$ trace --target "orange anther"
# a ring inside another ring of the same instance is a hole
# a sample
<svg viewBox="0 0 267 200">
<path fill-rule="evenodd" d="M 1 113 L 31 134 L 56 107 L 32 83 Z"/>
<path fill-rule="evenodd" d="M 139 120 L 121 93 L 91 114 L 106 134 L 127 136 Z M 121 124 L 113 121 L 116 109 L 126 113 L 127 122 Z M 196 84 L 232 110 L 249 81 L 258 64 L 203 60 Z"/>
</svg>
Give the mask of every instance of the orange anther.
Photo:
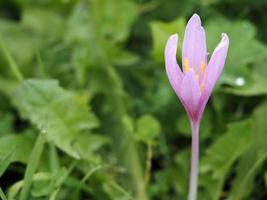
<svg viewBox="0 0 267 200">
<path fill-rule="evenodd" d="M 200 68 L 202 75 L 204 74 L 205 70 L 205 64 L 202 60 Z"/>
<path fill-rule="evenodd" d="M 183 62 L 184 68 L 184 72 L 186 73 L 189 69 L 189 67 L 188 58 L 185 57 L 183 61 L 185 62 Z"/>
</svg>

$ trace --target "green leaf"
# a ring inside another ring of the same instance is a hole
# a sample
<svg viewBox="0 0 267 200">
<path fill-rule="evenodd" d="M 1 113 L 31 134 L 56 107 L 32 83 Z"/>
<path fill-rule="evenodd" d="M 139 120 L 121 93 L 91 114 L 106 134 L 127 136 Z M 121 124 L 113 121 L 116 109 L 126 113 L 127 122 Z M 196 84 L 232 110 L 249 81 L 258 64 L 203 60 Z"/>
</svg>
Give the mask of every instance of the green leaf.
<svg viewBox="0 0 267 200">
<path fill-rule="evenodd" d="M 12 161 L 12 159 L 15 149 L 11 149 L 11 150 L 9 149 L 10 152 L 4 157 L 2 158 L 4 159 L 0 159 L 0 177 L 2 176 L 5 171 L 8 167 L 9 165 Z"/>
<path fill-rule="evenodd" d="M 235 87 L 239 87 L 237 79 L 242 77 L 245 81 L 245 84 L 249 83 L 253 84 L 251 73 L 247 65 L 257 62 L 266 58 L 267 56 L 267 47 L 255 39 L 256 33 L 255 27 L 250 23 L 246 21 L 230 21 L 220 18 L 216 18 L 209 21 L 210 22 L 205 25 L 207 36 L 208 50 L 211 56 L 214 49 L 220 40 L 221 33 L 224 32 L 229 36 L 230 42 L 228 54 L 225 66 L 220 82 L 229 84 Z M 242 37 L 240 37 L 240 33 L 242 33 Z"/>
<path fill-rule="evenodd" d="M 73 170 L 77 164 L 77 161 L 73 161 L 70 165 L 67 170 L 63 171 L 65 172 L 53 182 L 52 183 L 54 187 L 51 188 L 54 188 L 53 192 L 50 193 L 50 198 L 48 199 L 52 200 L 56 200 L 57 198 L 57 196 L 59 192 L 60 191 L 62 186 L 67 178 L 68 178 L 70 174 Z"/>
<path fill-rule="evenodd" d="M 185 20 L 182 18 L 177 18 L 177 19 L 173 21 L 168 23 L 160 22 L 151 22 L 150 25 L 152 33 L 153 43 L 152 56 L 153 54 L 154 59 L 160 62 L 163 62 L 164 55 L 164 51 L 167 40 L 170 36 L 172 34 L 178 33 L 179 37 L 179 49 L 181 49 L 181 46 L 183 34 L 185 27 Z"/>
<path fill-rule="evenodd" d="M 27 167 L 25 173 L 24 178 L 24 182 L 22 190 L 20 194 L 20 200 L 26 200 L 28 197 L 29 191 L 33 180 L 33 176 L 35 172 L 36 171 L 42 154 L 44 145 L 45 143 L 45 139 L 44 132 L 41 132 L 38 137 L 30 155 L 30 156 Z"/>
<path fill-rule="evenodd" d="M 56 38 L 60 38 L 64 32 L 65 28 L 65 20 L 60 16 L 58 12 L 41 7 L 37 7 L 29 6 L 30 7 L 26 7 L 23 11 L 22 20 L 22 26 L 25 27 L 35 33 L 41 37 L 45 37 L 49 40 L 55 40 Z M 48 32 L 47 29 L 47 24 L 48 24 L 52 27 L 58 27 L 56 28 L 51 28 Z"/>
<path fill-rule="evenodd" d="M 243 86 L 231 87 L 225 89 L 224 91 L 237 95 L 244 96 L 256 96 L 263 95 L 267 94 L 267 89 L 265 86 L 267 83 L 266 79 L 264 75 L 259 75 L 252 73 L 251 78 L 252 79 L 248 81 L 244 79 L 245 83 Z"/>
<path fill-rule="evenodd" d="M 255 110 L 251 119 L 251 123 L 253 136 L 251 142 L 250 147 L 244 153 L 240 161 L 237 166 L 237 174 L 235 179 L 232 184 L 232 189 L 229 196 L 229 200 L 239 200 L 246 199 L 253 190 L 254 188 L 254 183 L 255 179 L 267 158 L 267 141 L 263 138 L 266 138 L 267 134 L 266 130 L 267 130 L 266 120 L 267 110 L 267 103 L 266 101 Z"/>
<path fill-rule="evenodd" d="M 4 193 L 2 189 L 1 188 L 0 186 L 0 198 L 3 200 L 7 200 L 7 198 Z"/>
<path fill-rule="evenodd" d="M 9 113 L 0 113 L 0 119 L 1 117 L 0 126 L 0 136 L 4 136 L 13 132 L 14 131 L 12 126 L 14 122 L 14 117 L 11 113 L 7 112 Z"/>
<path fill-rule="evenodd" d="M 101 161 L 101 159 L 100 155 L 94 153 L 102 147 L 108 144 L 110 144 L 111 141 L 108 138 L 101 135 L 93 134 L 81 134 L 76 140 L 73 146 L 74 146 L 77 152 L 80 156 L 82 159 L 86 159 L 87 160 L 92 161 L 95 163 L 97 163 Z"/>
<path fill-rule="evenodd" d="M 119 200 L 117 199 L 124 200 L 133 200 L 133 197 L 126 191 L 120 186 L 114 182 L 106 182 L 103 187 L 104 187 L 104 189 L 109 196 L 111 200 Z"/>
<path fill-rule="evenodd" d="M 157 136 L 159 135 L 161 128 L 160 124 L 156 118 L 151 115 L 144 115 L 138 119 L 136 123 L 136 128 L 135 139 L 137 139 L 139 141 L 146 143 L 153 143 Z"/>
<path fill-rule="evenodd" d="M 0 158 L 1 160 L 5 158 L 10 152 L 11 149 L 15 150 L 13 156 L 11 157 L 12 162 L 18 162 L 27 163 L 28 159 L 34 143 L 34 138 L 28 134 L 25 133 L 17 135 L 13 134 L 11 134 L 7 135 L 0 138 L 0 147 L 1 145 L 0 152 Z"/>
<path fill-rule="evenodd" d="M 47 193 L 44 193 L 48 191 L 48 194 L 50 194 L 52 190 L 54 190 L 57 183 L 57 180 L 62 179 L 63 176 L 65 176 L 67 170 L 64 168 L 62 168 L 55 174 L 50 173 L 46 172 L 39 172 L 34 174 L 32 178 L 33 186 L 31 190 L 31 194 L 34 196 L 37 195 L 38 197 L 38 194 L 42 196 L 43 195 L 47 195 Z M 9 189 L 8 192 L 8 199 L 15 199 L 17 195 L 23 186 L 24 184 L 24 180 L 20 180 L 12 185 Z M 44 184 L 45 182 L 45 189 L 41 191 L 41 189 L 39 188 L 36 188 L 36 184 L 37 185 L 41 187 L 43 182 Z M 48 185 L 49 183 L 50 180 L 50 185 Z M 43 192 L 42 194 L 39 193 Z M 52 184 L 52 188 L 51 186 Z"/>
<path fill-rule="evenodd" d="M 78 158 L 80 157 L 73 145 L 75 141 L 80 134 L 82 130 L 89 130 L 97 126 L 98 122 L 85 103 L 79 101 L 78 97 L 72 93 L 65 90 L 59 86 L 57 81 L 53 80 L 46 80 L 30 79 L 23 82 L 17 89 L 14 94 L 17 97 L 12 99 L 14 104 L 18 109 L 23 117 L 29 119 L 41 131 L 45 130 L 47 133 L 47 139 L 52 142 L 58 147 L 74 158 Z"/>
<path fill-rule="evenodd" d="M 130 29 L 130 27 L 136 18 L 137 18 L 138 14 L 137 6 L 135 5 L 134 1 L 130 0 L 91 0 L 91 4 L 92 8 L 91 11 L 94 16 L 96 24 L 102 24 L 98 27 L 100 32 L 104 37 L 109 38 L 115 42 L 121 42 L 125 40 L 128 36 Z"/>
<path fill-rule="evenodd" d="M 241 79 L 243 81 L 243 85 L 241 85 L 234 87 L 228 87 L 223 90 L 225 91 L 236 95 L 247 96 L 254 96 L 263 95 L 267 94 L 267 89 L 265 86 L 267 83 L 266 78 L 267 74 L 266 65 L 266 60 L 262 61 L 260 61 L 253 64 L 253 68 L 249 80 L 247 79 Z M 240 82 L 240 77 L 241 78 L 240 76 L 239 80 Z"/>
<path fill-rule="evenodd" d="M 249 146 L 251 139 L 251 127 L 249 121 L 245 119 L 245 121 L 236 122 L 229 125 L 227 132 L 218 139 L 208 148 L 204 157 L 202 157 L 200 171 L 201 173 L 200 178 L 203 180 L 199 180 L 203 186 L 207 188 L 202 192 L 205 193 L 205 196 L 210 196 L 210 198 L 215 200 L 220 196 L 223 184 L 226 179 L 227 175 L 233 164 L 245 151 Z"/>
<path fill-rule="evenodd" d="M 219 0 L 202 0 L 200 1 L 203 6 L 206 6 L 218 3 L 219 2 L 221 1 Z"/>
<path fill-rule="evenodd" d="M 23 29 L 21 25 L 11 21 L 4 20 L 0 20 L 0 31 L 1 35 L 0 36 L 2 40 L 3 40 L 10 51 L 13 56 L 14 54 L 14 59 L 15 59 L 19 66 L 24 66 L 29 63 L 29 62 L 33 57 L 34 53 L 34 49 L 37 42 L 36 38 L 32 35 L 35 35 L 27 29 Z M 1 67 L 3 71 L 4 70 L 6 66 L 0 64 L 0 69 Z M 10 37 L 5 37 L 7 35 Z M 27 51 L 24 50 L 27 49 Z"/>
<path fill-rule="evenodd" d="M 251 139 L 251 129 L 249 121 L 243 121 L 230 124 L 227 132 L 218 139 L 207 149 L 206 154 L 202 161 L 201 170 L 202 172 L 213 171 L 214 178 L 219 178 L 224 177 L 233 163 L 244 151 L 248 146 Z M 227 144 L 228 148 L 224 148 Z"/>
<path fill-rule="evenodd" d="M 36 197 L 40 197 L 49 196 L 58 186 L 58 180 L 61 180 L 65 175 L 67 171 L 65 168 L 59 168 L 58 170 L 53 173 L 47 173 L 41 172 L 35 173 L 33 177 L 33 181 L 31 191 L 31 195 L 36 198 Z"/>
<path fill-rule="evenodd" d="M 201 190 L 199 190 L 199 195 L 198 193 L 199 199 L 212 200 L 218 200 L 223 193 L 222 191 L 224 182 L 226 180 L 220 179 L 214 179 L 214 178 L 211 173 L 208 173 L 204 174 L 200 174 L 200 179 L 199 188 L 201 188 Z"/>
<path fill-rule="evenodd" d="M 254 186 L 254 182 L 257 174 L 266 160 L 267 160 L 267 151 L 263 152 L 260 153 L 252 149 L 249 149 L 243 157 L 239 164 L 238 163 L 237 172 L 237 176 L 232 184 L 232 189 L 229 196 L 229 200 L 242 200 L 247 198 L 252 191 Z"/>
</svg>

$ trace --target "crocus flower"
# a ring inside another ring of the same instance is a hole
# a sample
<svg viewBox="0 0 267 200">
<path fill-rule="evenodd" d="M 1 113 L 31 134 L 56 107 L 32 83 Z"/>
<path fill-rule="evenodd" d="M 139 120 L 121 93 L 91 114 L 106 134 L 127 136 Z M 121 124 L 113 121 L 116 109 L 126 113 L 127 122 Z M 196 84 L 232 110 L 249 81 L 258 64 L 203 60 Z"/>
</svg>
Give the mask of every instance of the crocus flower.
<svg viewBox="0 0 267 200">
<path fill-rule="evenodd" d="M 199 124 L 204 110 L 213 89 L 223 69 L 228 49 L 229 41 L 228 36 L 224 33 L 222 33 L 220 42 L 215 49 L 211 56 L 210 60 L 208 61 L 208 56 L 206 44 L 206 37 L 204 28 L 201 25 L 200 17 L 195 13 L 190 19 L 187 24 L 184 36 L 182 52 L 182 71 L 177 62 L 176 58 L 178 38 L 178 34 L 174 34 L 168 39 L 165 50 L 165 62 L 168 79 L 173 89 L 183 105 L 191 122 L 192 134 L 191 172 L 190 179 L 189 200 L 196 200 L 197 186 L 198 162 L 198 140 Z"/>
</svg>

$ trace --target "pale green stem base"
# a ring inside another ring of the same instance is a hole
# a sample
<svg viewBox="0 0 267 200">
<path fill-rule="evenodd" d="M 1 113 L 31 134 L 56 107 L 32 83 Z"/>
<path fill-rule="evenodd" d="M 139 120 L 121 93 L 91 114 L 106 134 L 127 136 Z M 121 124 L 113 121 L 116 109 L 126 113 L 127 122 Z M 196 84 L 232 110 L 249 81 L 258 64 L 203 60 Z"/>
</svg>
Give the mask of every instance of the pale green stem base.
<svg viewBox="0 0 267 200">
<path fill-rule="evenodd" d="M 192 139 L 191 156 L 191 165 L 190 180 L 189 189 L 188 200 L 196 200 L 197 198 L 197 194 L 198 178 L 198 174 L 199 156 L 199 122 L 191 122 L 192 135 Z"/>
</svg>

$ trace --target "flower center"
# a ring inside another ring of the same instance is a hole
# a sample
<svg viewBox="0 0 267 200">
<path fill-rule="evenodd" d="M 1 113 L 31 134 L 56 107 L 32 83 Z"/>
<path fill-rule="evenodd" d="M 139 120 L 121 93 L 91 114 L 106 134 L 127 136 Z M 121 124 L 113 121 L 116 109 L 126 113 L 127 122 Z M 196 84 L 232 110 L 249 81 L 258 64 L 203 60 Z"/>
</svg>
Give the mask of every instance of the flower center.
<svg viewBox="0 0 267 200">
<path fill-rule="evenodd" d="M 200 69 L 200 73 L 195 70 L 194 68 L 190 67 L 189 66 L 188 58 L 186 56 L 183 60 L 184 74 L 188 73 L 190 70 L 195 76 L 195 77 L 199 84 L 200 90 L 202 93 L 205 89 L 205 85 L 204 81 L 205 77 L 205 71 L 206 67 L 204 61 L 201 62 Z"/>
</svg>

